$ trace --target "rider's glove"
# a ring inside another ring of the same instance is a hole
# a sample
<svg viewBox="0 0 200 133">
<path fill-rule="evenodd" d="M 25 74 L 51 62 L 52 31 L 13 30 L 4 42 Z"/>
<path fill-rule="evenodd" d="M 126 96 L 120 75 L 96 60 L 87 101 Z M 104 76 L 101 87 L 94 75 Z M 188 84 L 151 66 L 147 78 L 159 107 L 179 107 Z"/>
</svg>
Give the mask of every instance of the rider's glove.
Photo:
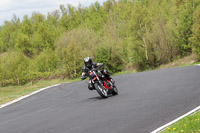
<svg viewBox="0 0 200 133">
<path fill-rule="evenodd" d="M 83 80 L 87 78 L 85 76 L 81 76 L 82 81 Z"/>
<path fill-rule="evenodd" d="M 99 66 L 103 66 L 105 64 L 101 63 L 97 63 L 96 67 L 97 66 L 98 67 Z"/>
</svg>

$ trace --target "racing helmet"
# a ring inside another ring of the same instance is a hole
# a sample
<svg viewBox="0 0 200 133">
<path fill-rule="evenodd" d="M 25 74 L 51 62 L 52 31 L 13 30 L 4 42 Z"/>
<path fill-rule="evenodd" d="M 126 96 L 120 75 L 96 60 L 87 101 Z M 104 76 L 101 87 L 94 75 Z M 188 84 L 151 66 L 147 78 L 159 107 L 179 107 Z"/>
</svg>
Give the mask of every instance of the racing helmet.
<svg viewBox="0 0 200 133">
<path fill-rule="evenodd" d="M 92 63 L 93 65 L 92 60 L 90 57 L 86 57 L 85 59 L 84 57 L 84 63 L 86 67 L 91 68 L 92 68 Z"/>
</svg>

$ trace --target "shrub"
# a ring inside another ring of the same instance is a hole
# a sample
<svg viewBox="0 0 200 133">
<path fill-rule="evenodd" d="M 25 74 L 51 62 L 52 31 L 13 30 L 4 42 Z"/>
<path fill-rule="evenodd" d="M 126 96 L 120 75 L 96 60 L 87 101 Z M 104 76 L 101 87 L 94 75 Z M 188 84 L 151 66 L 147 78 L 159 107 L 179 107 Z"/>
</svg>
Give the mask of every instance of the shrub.
<svg viewBox="0 0 200 133">
<path fill-rule="evenodd" d="M 9 53 L 4 53 L 0 58 L 0 78 L 1 86 L 6 86 L 8 84 L 12 84 L 21 85 L 27 82 L 29 70 L 29 60 L 26 56 L 19 52 L 7 52 Z"/>
</svg>

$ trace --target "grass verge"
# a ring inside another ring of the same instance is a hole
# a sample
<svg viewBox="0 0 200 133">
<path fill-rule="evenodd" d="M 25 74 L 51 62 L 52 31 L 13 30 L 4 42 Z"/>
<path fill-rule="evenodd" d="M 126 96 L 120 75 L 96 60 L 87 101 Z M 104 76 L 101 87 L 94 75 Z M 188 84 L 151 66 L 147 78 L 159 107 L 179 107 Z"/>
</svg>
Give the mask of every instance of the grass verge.
<svg viewBox="0 0 200 133">
<path fill-rule="evenodd" d="M 193 114 L 182 119 L 168 127 L 163 131 L 160 133 L 200 133 L 200 111 L 199 111 L 197 112 L 196 112 Z"/>
<path fill-rule="evenodd" d="M 175 60 L 173 62 L 166 64 L 164 64 L 158 67 L 157 69 L 164 69 L 178 67 L 190 66 L 196 64 L 198 64 L 196 55 L 192 54 L 191 55 L 183 57 L 183 58 Z"/>
<path fill-rule="evenodd" d="M 59 79 L 49 80 L 45 80 L 39 81 L 35 83 L 32 84 L 30 83 L 27 84 L 22 86 L 12 86 L 4 87 L 0 87 L 0 105 L 4 104 L 8 102 L 16 99 L 20 97 L 31 93 L 45 87 L 50 86 L 57 84 L 60 84 L 70 82 L 74 82 L 82 80 L 79 78 L 75 78 L 77 79 L 65 80 Z M 112 76 L 124 74 L 131 73 L 135 72 L 133 71 L 121 71 L 123 72 L 119 72 L 112 75 Z"/>
<path fill-rule="evenodd" d="M 125 71 L 124 71 L 112 74 L 112 76 L 120 75 L 124 74 L 133 73 L 137 71 L 135 70 L 127 70 Z"/>
<path fill-rule="evenodd" d="M 38 82 L 33 84 L 29 83 L 25 85 L 21 86 L 15 86 L 1 87 L 0 90 L 0 105 L 8 102 L 18 98 L 25 95 L 29 94 L 39 89 L 49 86 L 53 85 L 58 84 L 69 82 L 81 81 L 80 80 L 80 78 L 76 78 L 78 79 L 66 80 L 58 79 L 46 81 L 38 81 Z"/>
</svg>

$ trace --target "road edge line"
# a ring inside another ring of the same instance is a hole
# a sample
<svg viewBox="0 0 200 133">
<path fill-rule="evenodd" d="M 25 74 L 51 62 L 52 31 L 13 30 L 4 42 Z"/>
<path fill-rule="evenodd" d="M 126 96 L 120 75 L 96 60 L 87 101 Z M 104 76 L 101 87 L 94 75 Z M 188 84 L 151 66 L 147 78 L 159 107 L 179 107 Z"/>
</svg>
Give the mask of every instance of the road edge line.
<svg viewBox="0 0 200 133">
<path fill-rule="evenodd" d="M 158 128 L 151 132 L 152 133 L 157 133 L 163 131 L 164 129 L 168 127 L 174 123 L 187 116 L 190 115 L 195 112 L 199 110 L 200 110 L 200 106 L 199 106 L 194 109 L 185 114 L 170 122 Z M 196 64 L 195 66 L 200 66 L 200 64 Z"/>
<path fill-rule="evenodd" d="M 31 96 L 43 91 L 53 87 L 61 85 L 62 84 L 57 84 L 43 88 L 40 89 L 31 93 L 20 97 L 7 103 L 0 105 L 0 109 L 1 109 L 15 103 L 20 101 Z"/>
<path fill-rule="evenodd" d="M 189 112 L 185 114 L 170 122 L 162 126 L 151 132 L 152 133 L 157 133 L 163 131 L 163 130 L 171 125 L 176 122 L 185 117 L 190 115 L 199 110 L 200 110 L 200 106 L 197 107 Z"/>
</svg>

